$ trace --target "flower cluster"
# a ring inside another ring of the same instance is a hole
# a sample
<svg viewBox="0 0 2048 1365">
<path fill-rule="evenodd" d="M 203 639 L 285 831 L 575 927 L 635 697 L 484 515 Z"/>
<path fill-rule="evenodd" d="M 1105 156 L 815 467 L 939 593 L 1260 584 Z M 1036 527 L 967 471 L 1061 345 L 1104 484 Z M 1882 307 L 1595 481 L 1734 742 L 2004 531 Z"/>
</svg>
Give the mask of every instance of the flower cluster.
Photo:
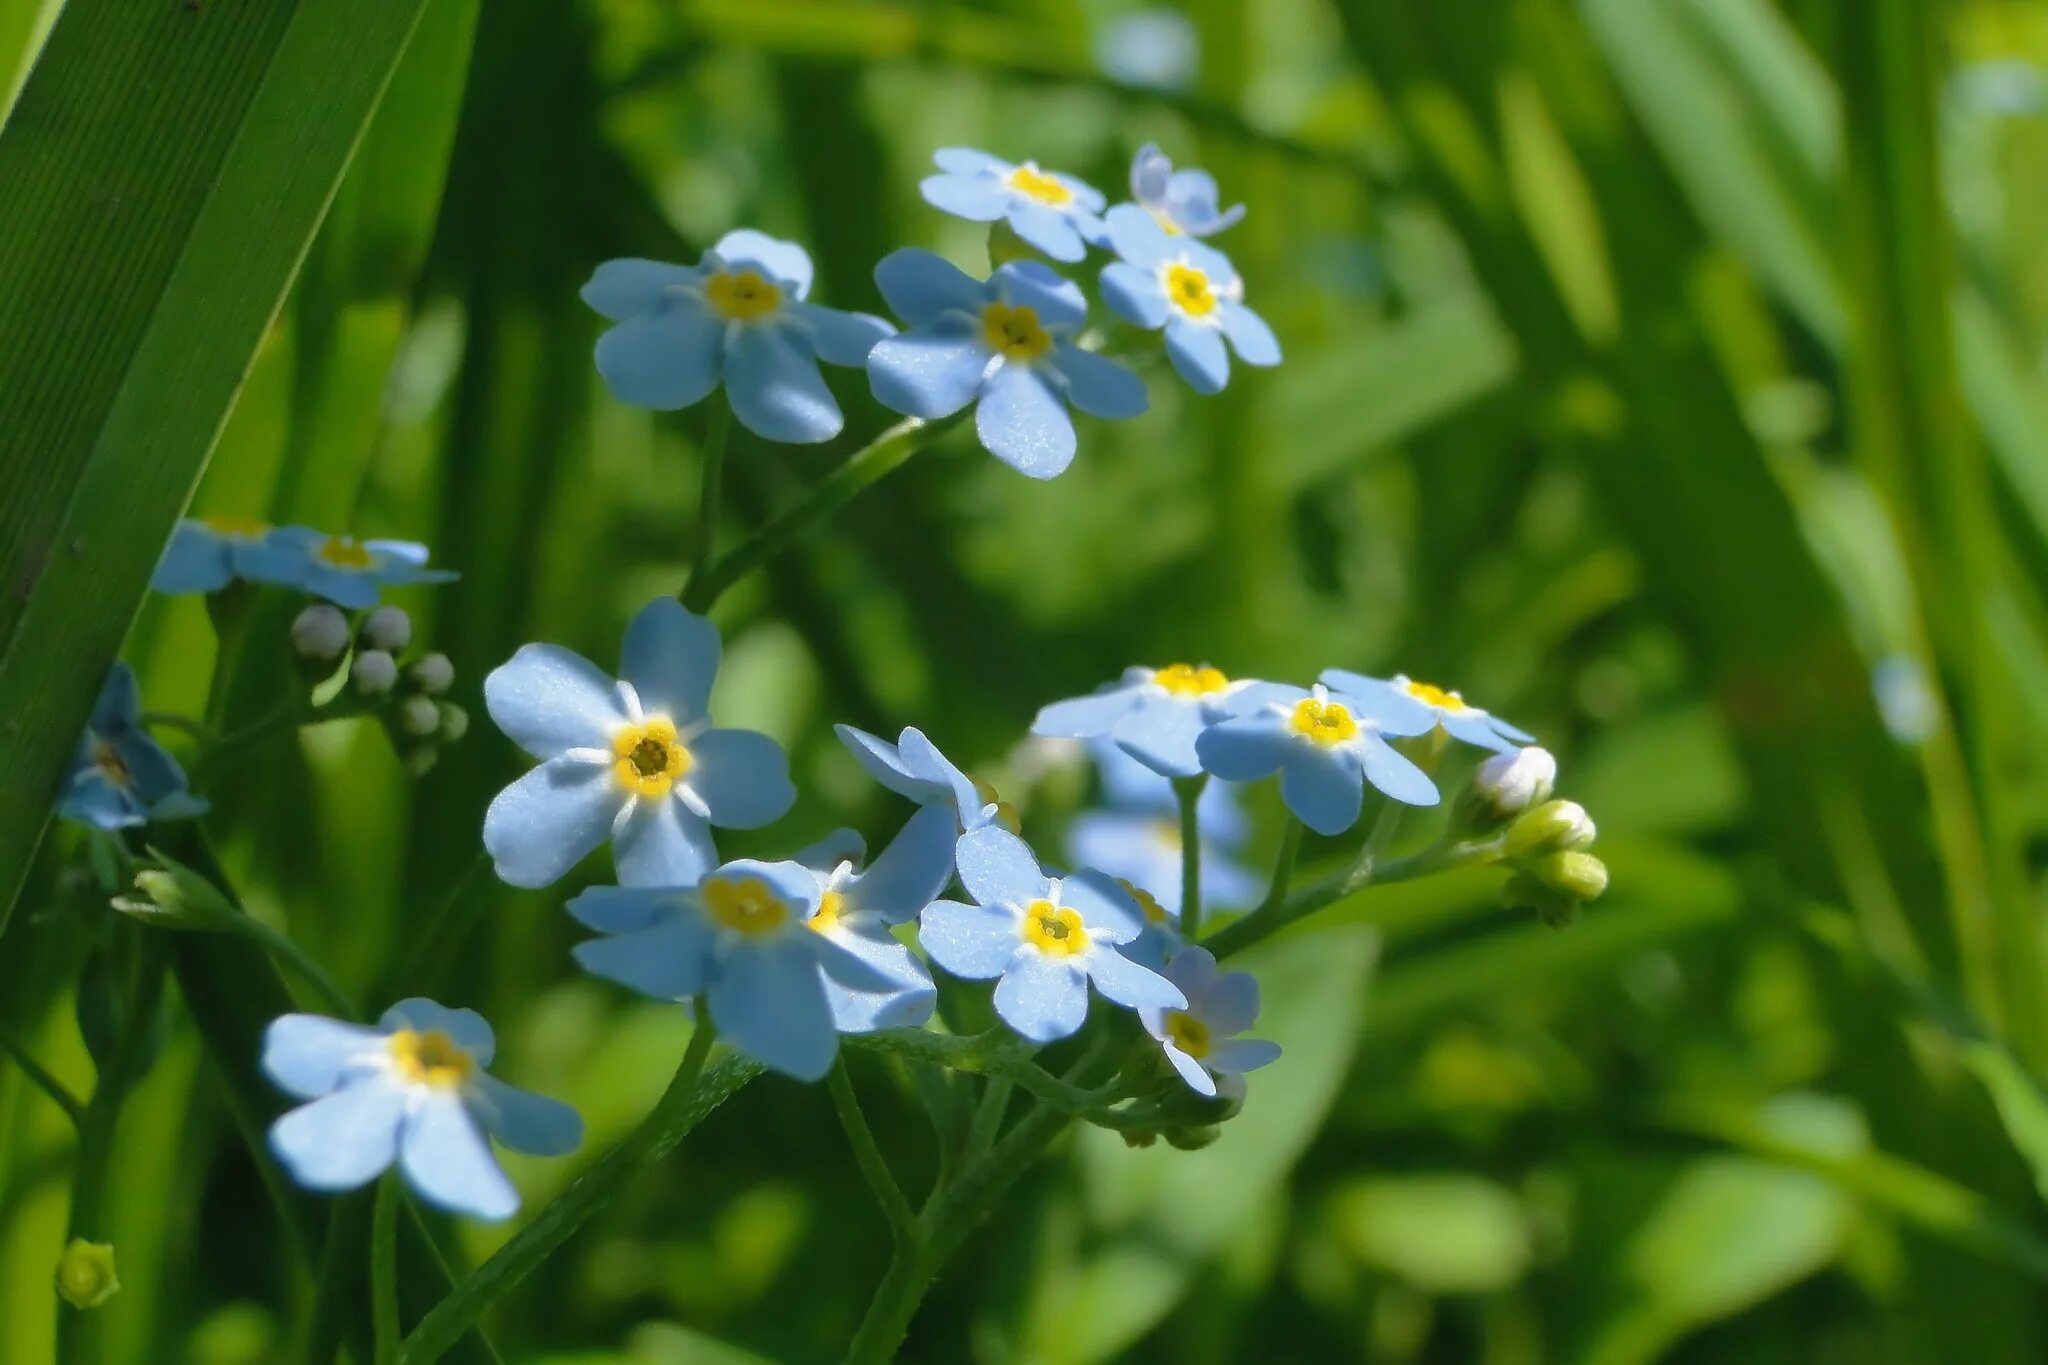
<svg viewBox="0 0 2048 1365">
<path fill-rule="evenodd" d="M 220 593 L 237 581 L 288 587 L 356 611 L 374 607 L 383 587 L 452 582 L 459 576 L 448 570 L 428 568 L 429 552 L 422 544 L 393 540 L 358 540 L 346 534 L 331 534 L 301 526 L 279 527 L 246 518 L 211 517 L 182 520 L 176 527 L 150 583 L 153 590 L 167 594 Z"/>
</svg>

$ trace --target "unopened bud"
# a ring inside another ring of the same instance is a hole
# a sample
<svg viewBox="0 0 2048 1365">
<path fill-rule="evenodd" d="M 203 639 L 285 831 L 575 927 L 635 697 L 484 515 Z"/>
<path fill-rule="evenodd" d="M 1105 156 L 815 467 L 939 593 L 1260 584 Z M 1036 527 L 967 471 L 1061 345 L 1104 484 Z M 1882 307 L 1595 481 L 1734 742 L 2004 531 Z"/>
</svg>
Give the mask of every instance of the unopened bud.
<svg viewBox="0 0 2048 1365">
<path fill-rule="evenodd" d="M 389 692 L 396 682 L 398 671 L 395 661 L 387 651 L 372 649 L 360 653 L 354 661 L 351 676 L 357 691 L 364 696 L 380 696 Z"/>
<path fill-rule="evenodd" d="M 1169 1145 L 1184 1151 L 1196 1151 L 1213 1144 L 1221 1135 L 1221 1127 L 1212 1123 L 1190 1127 L 1169 1128 L 1162 1130 L 1162 1135 Z"/>
<path fill-rule="evenodd" d="M 1607 888 L 1610 876 L 1603 861 L 1593 854 L 1577 851 L 1559 851 L 1546 854 L 1524 864 L 1528 875 L 1580 902 L 1588 902 L 1599 898 Z"/>
<path fill-rule="evenodd" d="M 365 620 L 361 628 L 361 636 L 364 643 L 372 649 L 394 652 L 403 650 L 411 640 L 412 624 L 409 615 L 399 607 L 379 606 Z"/>
<path fill-rule="evenodd" d="M 1509 753 L 1493 755 L 1481 764 L 1474 779 L 1475 790 L 1488 801 L 1495 813 L 1502 817 L 1516 815 L 1550 798 L 1557 775 L 1557 764 L 1550 752 L 1540 747 L 1531 746 Z"/>
<path fill-rule="evenodd" d="M 75 1238 L 64 1248 L 57 1265 L 55 1279 L 57 1292 L 66 1302 L 79 1309 L 97 1308 L 112 1297 L 120 1288 L 115 1269 L 114 1250 L 110 1244 L 90 1242 L 82 1238 Z"/>
<path fill-rule="evenodd" d="M 133 917 L 166 927 L 193 930 L 223 929 L 241 917 L 242 913 L 210 879 L 152 849 L 153 866 L 146 866 L 136 873 L 133 884 L 140 896 L 114 898 L 114 908 Z"/>
<path fill-rule="evenodd" d="M 1503 849 L 1505 858 L 1515 860 L 1550 851 L 1582 848 L 1592 843 L 1596 835 L 1596 827 L 1588 814 L 1578 803 L 1565 800 L 1550 800 L 1523 812 L 1508 828 Z"/>
<path fill-rule="evenodd" d="M 450 702 L 441 702 L 439 706 L 439 730 L 443 742 L 452 743 L 460 741 L 466 733 L 469 725 L 469 713 L 460 705 Z"/>
<path fill-rule="evenodd" d="M 439 758 L 439 750 L 430 745 L 425 745 L 406 751 L 403 757 L 403 764 L 407 772 L 415 778 L 423 777 L 434 768 Z"/>
<path fill-rule="evenodd" d="M 1513 909 L 1531 911 L 1548 927 L 1563 928 L 1572 923 L 1579 913 L 1580 902 L 1567 892 L 1561 891 L 1527 874 L 1518 873 L 1504 885 L 1501 898 L 1503 903 Z"/>
<path fill-rule="evenodd" d="M 410 669 L 410 676 L 413 683 L 420 691 L 431 695 L 444 692 L 451 686 L 454 679 L 454 671 L 452 663 L 444 653 L 432 652 L 419 659 Z"/>
<path fill-rule="evenodd" d="M 345 651 L 349 642 L 349 627 L 346 617 L 333 605 L 318 603 L 307 607 L 298 614 L 290 628 L 290 637 L 294 649 L 301 657 L 330 664 Z"/>
<path fill-rule="evenodd" d="M 423 696 L 409 696 L 399 703 L 397 710 L 397 723 L 400 729 L 410 735 L 423 738 L 433 733 L 439 725 L 441 718 L 440 706 L 431 699 Z"/>
</svg>

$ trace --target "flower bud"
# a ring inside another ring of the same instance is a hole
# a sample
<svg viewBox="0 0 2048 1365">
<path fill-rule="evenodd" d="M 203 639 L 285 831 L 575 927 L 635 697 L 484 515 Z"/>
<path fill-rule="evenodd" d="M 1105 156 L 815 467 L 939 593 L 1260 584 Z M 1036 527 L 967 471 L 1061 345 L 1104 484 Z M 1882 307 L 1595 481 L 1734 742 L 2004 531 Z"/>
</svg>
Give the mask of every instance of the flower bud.
<svg viewBox="0 0 2048 1365">
<path fill-rule="evenodd" d="M 1212 1123 L 1198 1126 L 1163 1129 L 1162 1135 L 1170 1146 L 1183 1151 L 1196 1151 L 1213 1144 L 1221 1135 L 1221 1127 Z"/>
<path fill-rule="evenodd" d="M 433 733 L 441 722 L 440 706 L 429 698 L 422 696 L 409 696 L 399 703 L 396 716 L 398 726 L 405 734 L 423 738 Z"/>
<path fill-rule="evenodd" d="M 423 745 L 405 752 L 402 761 L 407 773 L 416 778 L 423 777 L 434 768 L 439 758 L 439 750 L 430 745 Z"/>
<path fill-rule="evenodd" d="M 443 743 L 454 743 L 460 741 L 466 733 L 469 723 L 469 713 L 460 705 L 450 702 L 441 702 L 439 706 L 439 729 Z"/>
<path fill-rule="evenodd" d="M 390 691 L 397 679 L 397 667 L 395 661 L 387 651 L 372 649 L 360 653 L 355 659 L 351 675 L 357 691 L 364 696 L 380 696 Z"/>
<path fill-rule="evenodd" d="M 1608 887 L 1609 875 L 1603 860 L 1589 853 L 1568 850 L 1548 853 L 1526 864 L 1527 874 L 1544 884 L 1568 895 L 1578 902 L 1587 902 L 1599 898 Z"/>
<path fill-rule="evenodd" d="M 368 647 L 389 652 L 402 651 L 411 640 L 412 624 L 409 615 L 401 608 L 386 605 L 376 608 L 364 621 L 361 628 L 361 638 Z"/>
<path fill-rule="evenodd" d="M 66 1302 L 79 1309 L 97 1308 L 112 1297 L 120 1287 L 115 1271 L 114 1250 L 110 1244 L 90 1242 L 82 1238 L 74 1238 L 64 1249 L 57 1264 L 55 1276 L 56 1291 Z"/>
<path fill-rule="evenodd" d="M 163 927 L 193 930 L 214 930 L 228 927 L 241 918 L 242 913 L 210 879 L 152 849 L 154 865 L 142 867 L 134 876 L 134 885 L 141 897 L 117 897 L 111 902 L 118 911 Z"/>
<path fill-rule="evenodd" d="M 349 642 L 349 627 L 346 617 L 333 605 L 318 603 L 307 607 L 298 614 L 289 629 L 293 648 L 302 658 L 330 664 L 345 651 Z"/>
<path fill-rule="evenodd" d="M 1553 928 L 1565 928 L 1577 919 L 1581 903 L 1568 893 L 1557 889 L 1527 874 L 1518 873 L 1504 885 L 1501 898 L 1503 903 L 1513 909 L 1531 911 L 1546 925 Z"/>
<path fill-rule="evenodd" d="M 1495 814 L 1504 817 L 1516 815 L 1550 798 L 1557 774 L 1557 765 L 1553 756 L 1542 747 L 1530 746 L 1510 753 L 1493 755 L 1481 764 L 1474 779 L 1474 790 L 1489 802 Z"/>
<path fill-rule="evenodd" d="M 444 653 L 432 652 L 419 659 L 410 669 L 411 682 L 422 692 L 431 695 L 443 693 L 452 685 L 454 674 L 452 663 Z"/>
<path fill-rule="evenodd" d="M 1578 803 L 1566 800 L 1549 800 L 1524 812 L 1508 827 L 1503 848 L 1504 857 L 1515 860 L 1550 851 L 1582 848 L 1592 843 L 1596 834 L 1596 827 L 1586 811 Z"/>
</svg>

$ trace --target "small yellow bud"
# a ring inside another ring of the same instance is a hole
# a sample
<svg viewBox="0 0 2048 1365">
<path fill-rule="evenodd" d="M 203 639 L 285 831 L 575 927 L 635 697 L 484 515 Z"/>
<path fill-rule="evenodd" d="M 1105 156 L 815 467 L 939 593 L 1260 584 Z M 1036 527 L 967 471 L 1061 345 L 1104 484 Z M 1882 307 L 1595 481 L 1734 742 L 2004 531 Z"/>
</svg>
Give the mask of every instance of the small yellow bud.
<svg viewBox="0 0 2048 1365">
<path fill-rule="evenodd" d="M 1580 849 L 1592 844 L 1596 834 L 1595 825 L 1585 810 L 1578 803 L 1565 800 L 1549 800 L 1526 811 L 1509 824 L 1503 848 L 1503 855 L 1511 861 L 1554 850 Z"/>
<path fill-rule="evenodd" d="M 102 1305 L 121 1288 L 115 1272 L 114 1249 L 110 1244 L 90 1242 L 82 1238 L 74 1238 L 64 1249 L 56 1268 L 55 1283 L 57 1292 L 66 1302 L 79 1309 L 91 1309 Z"/>
<path fill-rule="evenodd" d="M 1607 888 L 1609 877 L 1604 861 L 1589 853 L 1568 850 L 1550 853 L 1527 863 L 1527 872 L 1543 883 L 1581 902 L 1588 902 L 1599 898 Z"/>
</svg>

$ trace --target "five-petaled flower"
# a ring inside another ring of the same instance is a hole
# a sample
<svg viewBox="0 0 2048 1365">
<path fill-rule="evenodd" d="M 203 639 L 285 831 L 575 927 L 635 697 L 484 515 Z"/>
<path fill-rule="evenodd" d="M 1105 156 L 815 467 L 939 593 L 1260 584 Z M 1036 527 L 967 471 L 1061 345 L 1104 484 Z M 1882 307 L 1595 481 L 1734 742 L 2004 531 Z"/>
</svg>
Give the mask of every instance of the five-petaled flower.
<svg viewBox="0 0 2048 1365">
<path fill-rule="evenodd" d="M 956 850 L 959 875 L 975 904 L 938 900 L 924 910 L 918 938 L 933 961 L 955 975 L 969 979 L 999 978 L 994 995 L 995 1010 L 1013 1030 L 1033 1042 L 1048 1043 L 1076 1032 L 1086 1019 L 1089 982 L 1107 999 L 1130 1008 L 1186 1006 L 1180 988 L 1118 952 L 1142 934 L 1146 920 L 1133 900 L 1107 875 L 1089 870 L 1064 878 L 1048 877 L 1022 839 L 1003 830 L 987 826 L 961 837 Z"/>
<path fill-rule="evenodd" d="M 581 1143 L 582 1121 L 570 1107 L 512 1086 L 485 1073 L 496 1049 L 492 1029 L 478 1014 L 415 997 L 393 1005 L 373 1028 L 302 1013 L 276 1018 L 265 1034 L 261 1066 L 276 1085 L 306 1103 L 280 1117 L 270 1129 L 270 1148 L 299 1186 L 323 1192 L 346 1191 L 366 1184 L 396 1161 L 409 1184 L 431 1204 L 493 1222 L 512 1215 L 519 1197 L 492 1154 L 490 1138 L 510 1149 L 537 1155 L 564 1155 Z"/>
<path fill-rule="evenodd" d="M 1383 714 L 1426 715 L 1452 737 L 1503 754 L 1535 741 L 1534 737 L 1493 714 L 1467 703 L 1460 693 L 1398 674 L 1389 679 L 1380 679 L 1333 667 L 1323 671 L 1319 679 L 1329 687 L 1360 699 Z"/>
<path fill-rule="evenodd" d="M 859 367 L 875 342 L 894 331 L 884 320 L 806 302 L 813 278 L 812 262 L 802 248 L 748 228 L 726 233 L 694 267 L 630 258 L 603 262 L 582 290 L 583 301 L 615 324 L 596 344 L 596 367 L 614 394 L 624 402 L 657 410 L 681 409 L 705 399 L 723 380 L 733 412 L 745 427 L 768 440 L 790 444 L 827 441 L 843 428 L 843 414 L 820 374 L 818 361 Z"/>
<path fill-rule="evenodd" d="M 106 830 L 139 826 L 150 820 L 185 818 L 202 813 L 208 804 L 189 792 L 185 773 L 173 757 L 155 741 L 140 721 L 138 685 L 134 673 L 125 663 L 115 663 L 95 703 L 64 780 L 56 811 L 60 816 Z"/>
<path fill-rule="evenodd" d="M 1185 946 L 1175 953 L 1162 974 L 1184 992 L 1187 1004 L 1181 1009 L 1150 1007 L 1140 1010 L 1140 1018 L 1148 1033 L 1161 1043 L 1165 1057 L 1186 1083 L 1200 1094 L 1214 1098 L 1219 1092 L 1219 1079 L 1234 1078 L 1277 1060 L 1282 1049 L 1272 1041 L 1234 1037 L 1252 1026 L 1259 1012 L 1259 990 L 1255 977 L 1244 971 L 1221 973 L 1211 952 L 1198 946 Z"/>
<path fill-rule="evenodd" d="M 1085 257 L 1087 244 L 1102 235 L 1101 212 L 1106 201 L 1102 193 L 1069 175 L 1040 169 L 1034 161 L 1013 164 L 972 148 L 943 148 L 933 155 L 941 173 L 926 177 L 919 186 L 925 201 L 952 215 L 975 222 L 1006 221 L 1019 238 L 1053 259 L 1075 263 Z"/>
<path fill-rule="evenodd" d="M 359 540 L 347 535 L 332 535 L 308 527 L 294 526 L 271 531 L 265 541 L 266 553 L 277 557 L 273 562 L 281 581 L 353 611 L 376 605 L 381 587 L 453 582 L 458 576 L 454 571 L 426 568 L 430 552 L 426 546 L 412 542 L 379 539 Z"/>
<path fill-rule="evenodd" d="M 1384 735 L 1405 736 L 1429 733 L 1435 720 L 1401 712 L 1380 713 L 1354 696 L 1332 692 L 1318 683 L 1311 691 L 1280 684 L 1262 684 L 1244 694 L 1248 709 L 1203 731 L 1196 744 L 1205 771 L 1229 781 L 1250 782 L 1280 770 L 1282 798 L 1291 812 L 1317 833 L 1334 836 L 1355 824 L 1361 809 L 1365 781 L 1392 798 L 1410 805 L 1433 806 L 1441 797 L 1429 776 L 1385 741 Z"/>
<path fill-rule="evenodd" d="M 1228 229 L 1243 218 L 1246 208 L 1241 204 L 1219 211 L 1219 190 L 1213 177 L 1206 171 L 1192 169 L 1175 172 L 1171 160 L 1154 144 L 1147 143 L 1135 155 L 1130 172 L 1131 197 L 1150 214 L 1167 234 L 1206 237 Z"/>
<path fill-rule="evenodd" d="M 781 817 L 795 800 L 785 756 L 774 740 L 752 731 L 709 729 L 708 700 L 722 650 L 716 626 L 669 599 L 657 599 L 635 615 L 622 642 L 621 679 L 613 680 L 577 653 L 555 645 L 527 644 L 486 678 L 487 709 L 502 731 L 542 763 L 496 796 L 485 816 L 483 838 L 502 880 L 524 888 L 549 885 L 609 836 L 622 884 L 687 887 L 718 862 L 708 826 L 755 828 Z"/>
<path fill-rule="evenodd" d="M 884 787 L 923 806 L 938 805 L 952 809 L 957 834 L 995 823 L 1016 833 L 1019 825 L 1016 811 L 992 787 L 976 781 L 948 759 L 920 730 L 906 726 L 895 745 L 850 725 L 837 724 L 834 731 L 867 773 Z"/>
<path fill-rule="evenodd" d="M 1181 378 L 1198 393 L 1213 394 L 1225 387 L 1231 370 L 1225 339 L 1243 362 L 1255 366 L 1274 366 L 1282 359 L 1278 341 L 1266 323 L 1243 303 L 1243 284 L 1235 268 L 1223 254 L 1186 236 L 1170 236 L 1150 212 L 1135 205 L 1118 205 L 1107 217 L 1109 239 L 1121 260 L 1104 267 L 1100 277 L 1104 302 L 1123 319 L 1144 329 L 1164 329 L 1166 354 Z"/>
<path fill-rule="evenodd" d="M 1127 669 L 1122 678 L 1090 695 L 1051 703 L 1040 710 L 1031 727 L 1032 734 L 1061 738 L 1107 737 L 1154 771 L 1169 777 L 1192 777 L 1203 770 L 1195 750 L 1195 740 L 1204 728 L 1236 712 L 1236 700 L 1255 684 L 1250 679 L 1232 679 L 1212 665 L 1177 662 L 1157 668 L 1138 666 Z"/>
<path fill-rule="evenodd" d="M 586 970 L 657 999 L 679 1001 L 704 996 L 718 1033 L 744 1054 L 805 1082 L 822 1078 L 837 1056 L 838 1036 L 826 977 L 856 991 L 881 995 L 903 984 L 826 932 L 814 932 L 808 923 L 820 912 L 822 896 L 818 875 L 797 862 L 735 860 L 690 886 L 595 887 L 572 900 L 567 908 L 578 920 L 607 936 L 578 944 L 573 953 Z"/>
<path fill-rule="evenodd" d="M 1114 744 L 1099 739 L 1088 746 L 1102 780 L 1105 806 L 1076 815 L 1067 832 L 1067 850 L 1073 863 L 1106 873 L 1126 884 L 1146 915 L 1149 939 L 1170 937 L 1181 915 L 1183 842 L 1176 798 L 1170 782 Z M 1259 891 L 1255 876 L 1231 857 L 1243 847 L 1249 828 L 1235 786 L 1213 780 L 1206 785 L 1197 804 L 1201 891 L 1204 905 L 1231 909 L 1249 904 Z"/>
<path fill-rule="evenodd" d="M 1030 478 L 1053 478 L 1070 464 L 1078 443 L 1067 405 L 1102 418 L 1131 418 L 1143 413 L 1150 402 L 1142 380 L 1122 365 L 1074 345 L 1072 338 L 1086 319 L 1086 301 L 1079 288 L 1038 262 L 1022 261 L 1001 265 L 986 282 L 976 281 L 933 253 L 908 247 L 892 253 L 877 266 L 875 276 L 882 293 L 911 330 L 877 344 L 867 359 L 871 386 L 877 399 L 892 409 L 925 419 L 945 418 L 974 402 L 977 435 L 989 451 Z"/>
<path fill-rule="evenodd" d="M 937 994 L 928 968 L 891 930 L 916 918 L 923 908 L 942 893 L 954 872 L 955 815 L 941 804 L 918 810 L 883 852 L 865 870 L 857 867 L 863 845 L 857 832 L 843 829 L 798 854 L 795 860 L 810 870 L 817 881 L 816 907 L 803 925 L 864 960 L 890 983 L 883 989 L 862 989 L 839 980 L 821 966 L 820 973 L 836 1026 L 841 1033 L 861 1033 L 883 1028 L 920 1026 L 930 1018 Z"/>
<path fill-rule="evenodd" d="M 245 518 L 210 516 L 179 521 L 151 578 L 151 590 L 167 594 L 217 593 L 238 579 L 262 583 L 296 585 L 300 556 L 269 542 L 273 528 L 266 522 Z"/>
</svg>

